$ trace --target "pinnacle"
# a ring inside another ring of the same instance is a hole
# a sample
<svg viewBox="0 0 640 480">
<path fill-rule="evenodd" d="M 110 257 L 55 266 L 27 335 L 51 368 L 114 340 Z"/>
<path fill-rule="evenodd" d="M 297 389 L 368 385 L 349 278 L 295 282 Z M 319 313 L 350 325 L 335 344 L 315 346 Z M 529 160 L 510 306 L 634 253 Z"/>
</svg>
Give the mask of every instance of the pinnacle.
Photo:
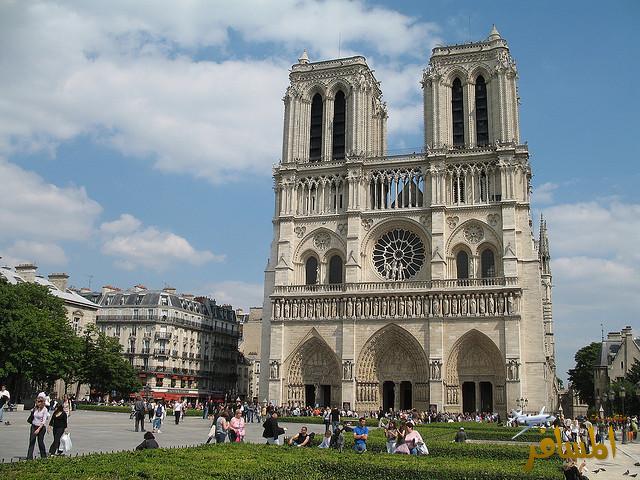
<svg viewBox="0 0 640 480">
<path fill-rule="evenodd" d="M 309 63 L 309 59 L 306 48 L 305 50 L 304 48 L 303 52 L 298 60 L 300 64 L 305 64 Z"/>
<path fill-rule="evenodd" d="M 501 39 L 501 36 L 496 27 L 495 24 L 493 24 L 488 39 L 490 41 Z"/>
</svg>

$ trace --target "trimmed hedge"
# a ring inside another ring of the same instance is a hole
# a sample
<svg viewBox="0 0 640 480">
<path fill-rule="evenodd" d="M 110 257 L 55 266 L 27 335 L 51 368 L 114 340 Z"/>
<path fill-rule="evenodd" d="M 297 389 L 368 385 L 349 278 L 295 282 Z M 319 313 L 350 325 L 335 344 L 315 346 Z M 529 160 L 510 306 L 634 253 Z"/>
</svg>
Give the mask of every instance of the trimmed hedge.
<svg viewBox="0 0 640 480">
<path fill-rule="evenodd" d="M 329 478 L 339 480 L 352 480 L 357 477 L 369 480 L 383 480 L 401 478 L 418 478 L 428 480 L 505 480 L 520 479 L 559 480 L 563 478 L 558 461 L 537 461 L 533 470 L 527 473 L 522 470 L 527 458 L 518 461 L 507 459 L 503 456 L 491 458 L 463 457 L 457 452 L 455 457 L 431 455 L 424 457 L 378 454 L 369 452 L 359 455 L 349 450 L 342 453 L 331 450 L 292 448 L 245 444 L 226 444 L 186 448 L 149 450 L 141 452 L 124 452 L 112 454 L 97 454 L 79 458 L 51 458 L 45 461 L 24 462 L 0 466 L 0 477 L 12 480 L 31 480 L 69 478 L 81 480 L 106 479 L 162 479 L 187 477 L 194 480 L 214 478 L 228 480 L 301 480 L 325 480 Z"/>
<path fill-rule="evenodd" d="M 131 414 L 131 406 L 112 406 L 102 405 L 80 404 L 77 405 L 78 410 L 97 411 L 107 412 L 124 413 Z M 202 410 L 188 409 L 186 412 L 186 416 L 193 417 L 202 417 Z M 167 409 L 167 415 L 172 415 L 173 413 L 172 409 Z"/>
</svg>

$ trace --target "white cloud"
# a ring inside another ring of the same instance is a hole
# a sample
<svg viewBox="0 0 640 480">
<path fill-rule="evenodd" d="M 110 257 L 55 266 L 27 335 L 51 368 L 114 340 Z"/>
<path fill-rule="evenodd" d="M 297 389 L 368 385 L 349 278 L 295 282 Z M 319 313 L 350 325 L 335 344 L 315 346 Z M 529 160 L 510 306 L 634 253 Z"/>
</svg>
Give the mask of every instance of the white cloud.
<svg viewBox="0 0 640 480">
<path fill-rule="evenodd" d="M 101 232 L 112 235 L 119 234 L 130 234 L 139 229 L 141 225 L 141 221 L 129 214 L 122 214 L 118 219 L 111 222 L 105 222 L 100 227 Z"/>
<path fill-rule="evenodd" d="M 63 249 L 58 244 L 21 240 L 17 240 L 3 250 L 2 251 L 2 265 L 14 266 L 23 263 L 34 263 L 38 265 L 44 264 L 54 266 L 62 266 L 68 264 L 68 259 Z"/>
<path fill-rule="evenodd" d="M 168 231 L 162 231 L 153 226 L 143 227 L 139 220 L 128 214 L 123 214 L 120 218 L 112 222 L 103 223 L 100 228 L 105 236 L 102 250 L 104 254 L 116 257 L 116 265 L 127 270 L 143 267 L 158 271 L 164 270 L 173 264 L 183 262 L 198 266 L 213 261 L 219 262 L 224 260 L 225 255 L 217 255 L 207 250 L 196 250 L 185 238 Z"/>
<path fill-rule="evenodd" d="M 636 294 L 640 289 L 640 256 L 634 247 L 640 243 L 640 205 L 621 202 L 615 198 L 592 202 L 555 205 L 544 210 L 549 230 L 554 289 L 553 293 L 555 328 L 557 342 L 559 374 L 563 377 L 569 368 L 573 368 L 573 356 L 578 349 L 600 338 L 602 323 L 605 331 L 618 330 L 626 325 L 637 323 L 637 313 L 640 308 L 640 297 Z"/>
<path fill-rule="evenodd" d="M 38 175 L 0 158 L 0 242 L 18 238 L 25 238 L 53 240 L 85 240 L 91 235 L 95 221 L 103 208 L 88 196 L 84 188 L 75 186 L 61 187 L 48 183 Z"/>
<path fill-rule="evenodd" d="M 367 6 L 363 2 L 292 0 L 280 2 L 218 2 L 215 8 L 208 2 L 110 2 L 108 6 L 93 2 L 11 2 L 0 5 L 0 41 L 5 47 L 0 52 L 0 86 L 4 100 L 0 106 L 0 151 L 46 150 L 53 153 L 59 143 L 85 133 L 127 154 L 150 158 L 158 169 L 189 174 L 216 182 L 248 172 L 269 173 L 271 164 L 277 160 L 281 142 L 282 95 L 287 83 L 287 70 L 304 46 L 308 48 L 313 60 L 335 56 L 340 35 L 344 49 L 357 50 L 363 47 L 378 57 L 381 79 L 388 83 L 387 96 L 399 103 L 392 105 L 391 132 L 415 131 L 420 115 L 405 119 L 403 113 L 415 112 L 419 66 L 400 67 L 396 75 L 385 73 L 384 66 L 401 54 L 426 62 L 430 48 L 437 42 L 435 25 L 418 21 L 388 8 Z M 229 30 L 254 46 L 280 45 L 281 58 L 237 58 L 195 61 L 188 56 L 196 49 L 206 47 L 222 53 L 229 45 Z"/>
<path fill-rule="evenodd" d="M 262 306 L 263 302 L 263 284 L 250 283 L 239 281 L 228 280 L 220 282 L 213 283 L 206 288 L 210 295 L 215 298 L 218 304 L 229 304 L 236 308 L 243 308 L 247 313 L 250 307 Z"/>
<path fill-rule="evenodd" d="M 555 190 L 557 190 L 559 186 L 557 183 L 548 182 L 536 187 L 535 187 L 532 193 L 532 202 L 539 204 L 549 204 L 553 203 L 554 197 L 553 197 Z"/>
</svg>

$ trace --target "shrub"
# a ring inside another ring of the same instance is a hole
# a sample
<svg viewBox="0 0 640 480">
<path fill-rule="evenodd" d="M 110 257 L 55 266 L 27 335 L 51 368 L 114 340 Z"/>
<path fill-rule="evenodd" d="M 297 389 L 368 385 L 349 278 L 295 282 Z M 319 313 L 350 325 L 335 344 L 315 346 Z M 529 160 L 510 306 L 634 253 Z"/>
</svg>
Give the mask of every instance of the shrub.
<svg viewBox="0 0 640 480">
<path fill-rule="evenodd" d="M 562 479 L 558 461 L 537 461 L 533 470 L 527 473 L 523 472 L 524 458 L 520 461 L 498 458 L 474 458 L 431 455 L 427 457 L 412 457 L 371 453 L 359 455 L 349 450 L 341 453 L 313 448 L 304 449 L 245 444 L 227 444 L 191 448 L 149 450 L 141 452 L 124 452 L 112 454 L 97 454 L 79 458 L 52 458 L 45 461 L 26 462 L 0 466 L 0 477 L 12 480 L 33 480 L 45 478 L 70 478 L 82 480 L 97 479 L 181 478 L 186 477 L 195 480 L 215 478 L 229 480 L 270 480 L 275 478 L 286 480 L 313 480 L 366 478 L 370 480 L 409 478 L 452 480 L 474 479 L 483 480 L 539 479 L 543 480 Z"/>
</svg>

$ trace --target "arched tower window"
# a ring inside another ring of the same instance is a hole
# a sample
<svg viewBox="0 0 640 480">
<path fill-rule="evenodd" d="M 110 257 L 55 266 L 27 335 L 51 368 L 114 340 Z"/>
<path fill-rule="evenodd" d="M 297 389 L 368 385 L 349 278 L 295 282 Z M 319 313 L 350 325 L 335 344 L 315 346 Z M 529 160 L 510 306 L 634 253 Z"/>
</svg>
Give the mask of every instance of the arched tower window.
<svg viewBox="0 0 640 480">
<path fill-rule="evenodd" d="M 331 257 L 329 264 L 329 284 L 338 284 L 343 283 L 343 263 L 342 259 L 339 255 L 335 255 Z"/>
<path fill-rule="evenodd" d="M 453 81 L 452 90 L 452 111 L 453 133 L 453 145 L 456 147 L 464 147 L 464 128 L 463 91 L 461 79 L 457 78 Z"/>
<path fill-rule="evenodd" d="M 316 92 L 312 100 L 310 126 L 310 146 L 309 157 L 310 161 L 319 161 L 321 157 L 322 137 L 323 104 L 322 96 Z"/>
<path fill-rule="evenodd" d="M 482 278 L 496 277 L 495 264 L 495 259 L 493 251 L 489 247 L 482 252 L 481 257 L 481 270 Z"/>
<path fill-rule="evenodd" d="M 462 250 L 457 253 L 456 257 L 456 261 L 457 279 L 469 279 L 469 257 L 467 253 L 463 250 Z"/>
<path fill-rule="evenodd" d="M 342 91 L 338 91 L 335 97 L 334 104 L 333 133 L 333 159 L 343 159 L 345 156 L 345 137 L 346 115 L 346 102 L 344 93 Z"/>
<path fill-rule="evenodd" d="M 487 145 L 489 142 L 488 117 L 487 102 L 487 93 L 486 84 L 483 76 L 479 76 L 476 80 L 475 89 L 476 121 L 477 146 L 482 146 Z"/>
<path fill-rule="evenodd" d="M 315 256 L 310 256 L 307 260 L 305 264 L 305 285 L 314 285 L 318 283 L 318 261 Z"/>
</svg>

